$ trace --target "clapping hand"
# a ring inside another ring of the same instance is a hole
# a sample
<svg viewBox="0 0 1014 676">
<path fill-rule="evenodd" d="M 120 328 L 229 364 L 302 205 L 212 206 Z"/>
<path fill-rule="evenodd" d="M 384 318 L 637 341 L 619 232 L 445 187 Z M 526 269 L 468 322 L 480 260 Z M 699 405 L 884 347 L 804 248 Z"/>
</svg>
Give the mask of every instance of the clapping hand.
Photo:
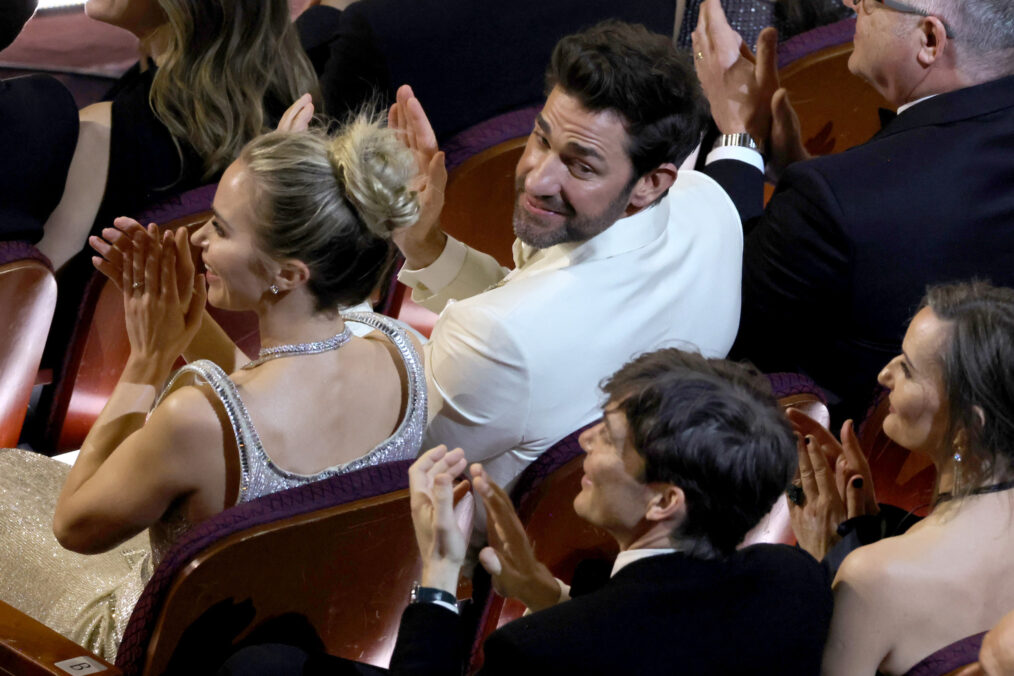
<svg viewBox="0 0 1014 676">
<path fill-rule="evenodd" d="M 785 169 L 792 163 L 808 159 L 810 155 L 803 142 L 799 118 L 791 104 L 786 88 L 779 88 L 774 94 L 771 101 L 772 114 L 770 135 L 766 144 L 766 174 L 771 181 L 777 183 Z M 828 129 L 826 126 L 822 133 L 827 133 Z"/>
<path fill-rule="evenodd" d="M 837 528 L 842 521 L 865 514 L 879 513 L 870 469 L 854 431 L 852 421 L 846 421 L 841 430 L 841 443 L 824 427 L 798 410 L 789 409 L 788 416 L 799 437 L 798 452 L 799 461 L 798 484 L 802 490 L 802 500 L 789 502 L 793 530 L 801 547 L 818 559 L 822 559 L 830 548 L 838 541 Z"/>
<path fill-rule="evenodd" d="M 299 132 L 307 130 L 314 113 L 314 106 L 312 98 L 309 93 L 305 93 L 292 104 L 285 112 L 280 119 L 276 131 L 293 132 Z"/>
<path fill-rule="evenodd" d="M 435 260 L 443 250 L 447 238 L 438 226 L 439 217 L 443 207 L 447 176 L 443 152 L 439 151 L 434 131 L 420 103 L 408 85 L 403 85 L 398 89 L 396 102 L 390 109 L 388 119 L 389 127 L 400 132 L 403 141 L 416 158 L 418 174 L 413 187 L 418 193 L 420 208 L 420 219 L 412 226 L 395 230 L 392 234 L 392 239 L 406 258 L 406 264 L 409 269 L 419 269 L 427 266 Z"/>
<path fill-rule="evenodd" d="M 480 464 L 472 464 L 471 471 L 475 491 L 481 498 L 485 507 L 487 518 L 489 545 L 480 551 L 479 561 L 490 574 L 496 591 L 503 596 L 517 598 L 534 612 L 555 604 L 560 600 L 560 587 L 549 569 L 537 560 L 531 544 L 506 492 L 491 480 Z"/>
<path fill-rule="evenodd" d="M 114 220 L 114 228 L 103 228 L 101 238 L 93 235 L 89 239 L 89 243 L 100 256 L 92 256 L 92 264 L 122 291 L 122 264 L 124 253 L 133 249 L 135 240 L 143 234 L 157 240 L 158 232 L 156 225 L 150 223 L 147 230 L 135 220 L 127 217 L 120 217 Z M 188 244 L 189 236 L 186 228 L 179 228 L 173 233 L 177 254 L 175 258 L 177 287 L 181 306 L 189 307 L 192 293 L 196 283 L 195 274 L 195 264 Z"/>
<path fill-rule="evenodd" d="M 465 470 L 467 464 L 463 452 L 460 448 L 449 451 L 441 444 L 421 455 L 409 469 L 410 497 L 412 518 L 423 567 L 421 581 L 422 586 L 444 589 L 452 594 L 456 592 L 458 578 L 467 547 L 467 535 L 461 527 L 454 513 L 454 492 L 452 488 L 452 481 Z"/>
<path fill-rule="evenodd" d="M 192 272 L 193 268 L 186 234 L 167 232 L 160 236 L 154 223 L 146 230 L 133 222 L 129 224 L 121 223 L 130 235 L 120 230 L 121 235 L 118 247 L 104 243 L 106 258 L 95 260 L 96 266 L 119 286 L 124 298 L 125 321 L 132 357 L 147 360 L 155 365 L 170 366 L 192 339 L 198 328 L 206 297 L 206 291 L 202 277 L 190 277 L 186 282 L 186 291 L 182 299 L 177 278 L 178 267 Z"/>
<path fill-rule="evenodd" d="M 693 52 L 697 73 L 711 107 L 711 113 L 720 131 L 726 134 L 746 132 L 759 141 L 767 140 L 771 127 L 772 96 L 778 88 L 777 59 L 777 32 L 772 28 L 765 29 L 759 36 L 756 57 L 728 22 L 719 0 L 705 0 L 700 7 L 698 23 L 692 35 Z"/>
</svg>

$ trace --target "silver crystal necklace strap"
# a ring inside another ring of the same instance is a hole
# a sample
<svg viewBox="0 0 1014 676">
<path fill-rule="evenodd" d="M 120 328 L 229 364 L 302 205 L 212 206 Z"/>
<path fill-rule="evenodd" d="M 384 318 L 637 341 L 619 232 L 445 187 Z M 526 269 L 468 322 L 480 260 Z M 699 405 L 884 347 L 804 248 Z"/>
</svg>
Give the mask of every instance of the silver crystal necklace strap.
<svg viewBox="0 0 1014 676">
<path fill-rule="evenodd" d="M 322 341 L 293 344 L 285 344 L 261 349 L 258 358 L 244 365 L 242 369 L 250 369 L 268 361 L 279 358 L 300 355 L 308 355 L 317 354 L 338 349 L 350 341 L 352 333 L 347 325 L 341 333 Z"/>
<path fill-rule="evenodd" d="M 265 455 L 259 436 L 235 385 L 220 367 L 209 360 L 202 359 L 190 363 L 177 370 L 166 384 L 153 405 L 152 410 L 167 396 L 171 393 L 182 376 L 191 374 L 207 383 L 215 393 L 224 407 L 234 433 L 241 469 L 240 492 L 237 498 L 237 503 L 245 501 L 244 496 L 248 493 L 251 473 L 248 453 L 252 451 Z"/>
</svg>

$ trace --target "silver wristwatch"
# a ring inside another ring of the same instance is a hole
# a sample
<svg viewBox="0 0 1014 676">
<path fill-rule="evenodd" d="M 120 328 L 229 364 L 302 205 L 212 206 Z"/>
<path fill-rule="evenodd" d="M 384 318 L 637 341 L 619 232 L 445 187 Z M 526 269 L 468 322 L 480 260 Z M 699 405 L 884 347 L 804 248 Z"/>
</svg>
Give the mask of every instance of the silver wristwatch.
<svg viewBox="0 0 1014 676">
<path fill-rule="evenodd" d="M 743 133 L 725 134 L 720 135 L 714 144 L 714 148 L 731 146 L 744 147 L 753 150 L 759 151 L 759 147 L 756 141 L 748 133 L 742 132 Z"/>
</svg>

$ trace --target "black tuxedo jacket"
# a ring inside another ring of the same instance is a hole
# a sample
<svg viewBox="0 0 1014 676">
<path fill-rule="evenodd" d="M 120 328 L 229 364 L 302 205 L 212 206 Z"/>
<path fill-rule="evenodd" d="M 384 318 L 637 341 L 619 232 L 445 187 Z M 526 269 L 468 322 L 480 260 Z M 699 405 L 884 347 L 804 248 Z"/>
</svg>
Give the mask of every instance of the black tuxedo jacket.
<svg viewBox="0 0 1014 676">
<path fill-rule="evenodd" d="M 392 101 L 397 87 L 408 82 L 426 110 L 440 140 L 496 115 L 544 101 L 544 74 L 553 48 L 559 39 L 608 18 L 643 24 L 653 32 L 672 35 L 675 3 L 652 0 L 514 0 L 505 3 L 485 0 L 358 0 L 343 12 L 327 7 L 310 8 L 297 19 L 301 40 L 321 79 L 327 114 L 340 118 L 369 99 L 376 89 L 384 102 Z"/>
<path fill-rule="evenodd" d="M 42 237 L 44 224 L 62 197 L 67 173 L 77 142 L 79 123 L 77 107 L 71 94 L 60 82 L 49 76 L 34 75 L 0 81 L 0 240 L 23 240 L 35 243 Z"/>
<path fill-rule="evenodd" d="M 742 162 L 722 161 L 708 165 L 707 172 L 724 185 L 744 215 L 745 238 L 742 317 L 734 356 L 750 358 L 763 371 L 803 371 L 844 401 L 838 412 L 853 416 L 862 413 L 870 400 L 879 370 L 900 351 L 902 336 L 928 284 L 983 278 L 1000 285 L 1014 286 L 1014 76 L 936 96 L 903 112 L 868 142 L 841 153 L 794 164 L 785 173 L 765 211 L 761 209 L 762 175 Z"/>
<path fill-rule="evenodd" d="M 832 609 L 829 580 L 817 562 L 805 552 L 780 545 L 758 545 L 744 549 L 725 561 L 700 561 L 678 554 L 655 556 L 629 564 L 596 591 L 509 623 L 492 634 L 484 644 L 485 662 L 481 675 L 546 673 L 596 675 L 673 673 L 724 676 L 740 674 L 818 674 Z M 405 609 L 390 673 L 407 676 L 460 674 L 462 663 L 459 616 L 434 604 L 416 604 Z"/>
</svg>

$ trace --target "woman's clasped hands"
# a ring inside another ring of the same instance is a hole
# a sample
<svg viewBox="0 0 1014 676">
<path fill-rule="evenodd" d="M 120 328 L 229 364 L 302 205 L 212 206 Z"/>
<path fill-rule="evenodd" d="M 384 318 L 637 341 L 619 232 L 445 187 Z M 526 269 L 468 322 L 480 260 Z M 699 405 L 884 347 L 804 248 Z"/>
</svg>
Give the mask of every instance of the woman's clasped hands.
<svg viewBox="0 0 1014 676">
<path fill-rule="evenodd" d="M 788 416 L 797 434 L 799 469 L 797 478 L 790 492 L 790 516 L 793 530 L 801 547 L 820 561 L 840 538 L 836 530 L 842 522 L 858 516 L 875 514 L 879 512 L 870 468 L 854 431 L 852 421 L 846 421 L 842 428 L 841 443 L 824 427 L 798 410 L 789 409 Z"/>
<path fill-rule="evenodd" d="M 118 218 L 114 223 L 116 227 L 103 230 L 103 238 L 90 237 L 90 245 L 101 255 L 93 258 L 93 265 L 119 287 L 123 295 L 126 326 L 132 357 L 152 360 L 156 363 L 171 365 L 189 344 L 199 328 L 206 299 L 206 285 L 202 275 L 196 275 L 186 228 L 159 233 L 157 226 L 150 224 L 146 229 L 131 218 Z"/>
</svg>

